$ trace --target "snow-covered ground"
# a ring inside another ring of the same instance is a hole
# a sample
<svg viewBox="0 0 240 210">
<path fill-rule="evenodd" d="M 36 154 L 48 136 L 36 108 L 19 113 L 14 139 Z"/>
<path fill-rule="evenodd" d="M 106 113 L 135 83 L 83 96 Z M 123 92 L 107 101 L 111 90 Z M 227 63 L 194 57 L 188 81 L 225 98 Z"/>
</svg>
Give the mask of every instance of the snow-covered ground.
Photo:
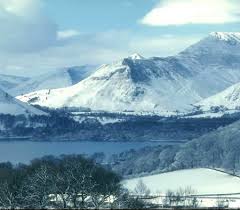
<svg viewBox="0 0 240 210">
<path fill-rule="evenodd" d="M 86 116 L 76 116 L 78 115 L 71 117 L 76 121 L 80 123 L 84 122 L 83 121 L 91 119 L 96 120 L 103 125 L 110 124 L 119 123 L 124 121 L 126 120 L 118 118 L 102 117 Z"/>
<path fill-rule="evenodd" d="M 194 169 L 182 170 L 171 172 L 154 175 L 138 178 L 131 179 L 126 181 L 125 186 L 132 191 L 135 187 L 140 178 L 150 189 L 152 193 L 161 192 L 165 192 L 168 190 L 177 191 L 180 187 L 184 188 L 190 186 L 199 194 L 210 194 L 231 193 L 235 193 L 240 192 L 240 178 L 233 176 L 229 175 L 225 173 L 209 169 L 202 168 L 198 169 Z"/>
<path fill-rule="evenodd" d="M 150 189 L 152 195 L 163 195 L 169 190 L 176 192 L 181 188 L 185 189 L 190 186 L 194 191 L 194 195 L 219 194 L 225 194 L 240 193 L 240 178 L 218 171 L 210 169 L 200 168 L 198 169 L 194 169 L 182 170 L 171 172 L 154 175 L 143 177 L 126 180 L 124 183 L 125 187 L 131 191 L 133 191 L 139 181 L 142 180 L 145 185 Z M 216 206 L 217 200 L 221 199 L 221 196 L 217 195 L 218 199 L 214 199 L 210 197 L 206 198 L 199 198 L 199 205 L 204 206 Z M 240 207 L 240 199 L 240 195 L 233 195 L 229 197 L 238 197 L 239 199 L 229 199 L 224 198 L 223 200 L 228 200 L 229 204 L 229 207 Z M 159 199 L 158 202 L 162 202 Z M 230 196 L 223 196 L 228 197 Z"/>
<path fill-rule="evenodd" d="M 132 117 L 142 117 L 146 116 L 150 117 L 151 116 L 165 117 L 178 116 L 180 117 L 184 114 L 173 112 L 119 112 L 93 111 L 87 112 L 89 111 L 83 112 L 73 111 L 72 113 L 71 111 L 72 119 L 73 119 L 78 122 L 81 123 L 86 120 L 90 119 L 91 120 L 95 120 L 102 124 L 102 125 L 109 124 L 118 123 L 123 122 Z M 106 116 L 108 115 L 114 115 L 112 116 Z"/>
</svg>

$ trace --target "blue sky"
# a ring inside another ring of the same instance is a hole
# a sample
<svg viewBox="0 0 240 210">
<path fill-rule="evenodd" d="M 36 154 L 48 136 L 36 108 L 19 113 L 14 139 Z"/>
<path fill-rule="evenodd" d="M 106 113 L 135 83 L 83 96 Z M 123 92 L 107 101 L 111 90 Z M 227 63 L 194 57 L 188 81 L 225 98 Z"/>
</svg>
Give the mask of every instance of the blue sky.
<svg viewBox="0 0 240 210">
<path fill-rule="evenodd" d="M 179 27 L 175 25 L 173 26 L 151 27 L 144 25 L 139 22 L 149 11 L 162 1 L 156 0 L 90 0 L 86 1 L 82 0 L 44 0 L 46 7 L 45 9 L 59 26 L 59 30 L 66 30 L 70 28 L 80 31 L 90 33 L 107 31 L 108 30 L 129 30 L 142 33 L 158 35 L 170 33 L 178 35 L 191 34 L 205 34 L 216 30 L 225 31 L 236 31 L 240 25 L 239 23 L 205 24 L 190 24 L 182 25 Z"/>
<path fill-rule="evenodd" d="M 240 7 L 239 0 L 86 0 L 0 0 L 0 73 L 16 74 L 21 75 L 35 75 L 48 72 L 57 68 L 76 65 L 109 63 L 133 53 L 137 52 L 146 57 L 157 56 L 164 56 L 173 55 L 206 36 L 213 31 L 237 31 L 240 27 Z"/>
<path fill-rule="evenodd" d="M 124 29 L 128 28 L 135 29 L 141 27 L 141 24 L 137 24 L 137 20 L 139 20 L 151 9 L 157 4 L 158 0 L 87 0 L 89 1 L 81 0 L 45 0 L 46 5 L 46 9 L 51 16 L 59 25 L 60 29 L 65 30 L 63 29 L 73 28 L 80 31 L 89 32 L 95 32 L 108 30 L 115 29 Z"/>
</svg>

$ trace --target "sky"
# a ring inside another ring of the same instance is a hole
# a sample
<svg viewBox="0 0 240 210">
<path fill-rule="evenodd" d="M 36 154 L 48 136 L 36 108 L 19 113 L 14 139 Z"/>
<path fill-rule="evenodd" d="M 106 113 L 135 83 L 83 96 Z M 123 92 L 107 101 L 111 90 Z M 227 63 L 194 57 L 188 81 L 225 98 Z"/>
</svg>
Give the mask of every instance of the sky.
<svg viewBox="0 0 240 210">
<path fill-rule="evenodd" d="M 240 27 L 240 7 L 239 0 L 87 0 L 0 0 L 0 73 L 28 76 L 32 76 L 49 72 L 62 67 L 91 64 L 98 65 L 112 62 L 135 53 L 138 53 L 145 57 L 158 56 L 167 56 L 176 54 L 190 45 L 198 41 L 213 31 L 226 31 L 237 32 Z"/>
</svg>

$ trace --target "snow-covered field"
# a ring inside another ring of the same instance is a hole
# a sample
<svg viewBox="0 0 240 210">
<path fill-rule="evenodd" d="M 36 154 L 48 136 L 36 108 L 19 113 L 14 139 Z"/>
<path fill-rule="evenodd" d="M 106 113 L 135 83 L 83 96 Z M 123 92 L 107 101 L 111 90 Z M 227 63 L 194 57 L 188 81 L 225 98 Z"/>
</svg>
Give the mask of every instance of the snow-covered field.
<svg viewBox="0 0 240 210">
<path fill-rule="evenodd" d="M 150 190 L 152 195 L 163 195 L 169 190 L 176 192 L 181 188 L 185 189 L 190 186 L 194 191 L 195 195 L 220 194 L 225 194 L 240 193 L 240 178 L 221 172 L 209 169 L 200 168 L 198 169 L 194 169 L 182 170 L 171 172 L 154 175 L 126 180 L 124 184 L 127 189 L 133 191 L 140 179 L 146 185 Z M 212 197 L 204 198 L 200 197 L 199 200 L 200 206 L 216 206 L 218 198 L 213 199 Z M 224 196 L 223 200 L 229 203 L 229 207 L 240 207 L 240 195 L 233 195 L 229 197 L 239 197 L 239 199 L 225 199 L 230 196 Z M 221 198 L 221 196 L 217 195 L 213 197 Z"/>
<path fill-rule="evenodd" d="M 177 191 L 180 187 L 184 188 L 190 186 L 199 194 L 212 194 L 231 193 L 235 193 L 240 192 L 240 178 L 233 176 L 229 175 L 225 173 L 209 169 L 202 168 L 198 169 L 194 169 L 182 170 L 171 172 L 154 175 L 138 178 L 127 180 L 125 184 L 128 189 L 133 190 L 140 178 L 150 189 L 152 193 L 161 192 L 165 192 L 169 190 Z"/>
</svg>

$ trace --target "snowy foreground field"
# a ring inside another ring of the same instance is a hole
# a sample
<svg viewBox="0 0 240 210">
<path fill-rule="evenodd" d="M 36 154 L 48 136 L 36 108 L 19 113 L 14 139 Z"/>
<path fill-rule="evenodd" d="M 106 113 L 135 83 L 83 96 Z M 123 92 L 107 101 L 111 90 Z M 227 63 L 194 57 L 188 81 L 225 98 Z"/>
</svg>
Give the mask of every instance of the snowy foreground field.
<svg viewBox="0 0 240 210">
<path fill-rule="evenodd" d="M 240 178 L 235 176 L 230 175 L 222 172 L 203 168 L 198 169 L 194 169 L 182 170 L 154 175 L 126 180 L 124 184 L 130 191 L 134 192 L 136 186 L 140 179 L 147 187 L 150 191 L 150 195 L 157 195 L 161 196 L 166 195 L 169 190 L 174 192 L 178 192 L 180 188 L 182 189 L 186 189 L 191 187 L 192 191 L 190 194 L 197 198 L 197 202 L 199 207 L 207 207 L 226 206 L 234 208 L 240 207 Z M 160 197 L 151 202 L 162 204 L 164 198 Z"/>
</svg>

